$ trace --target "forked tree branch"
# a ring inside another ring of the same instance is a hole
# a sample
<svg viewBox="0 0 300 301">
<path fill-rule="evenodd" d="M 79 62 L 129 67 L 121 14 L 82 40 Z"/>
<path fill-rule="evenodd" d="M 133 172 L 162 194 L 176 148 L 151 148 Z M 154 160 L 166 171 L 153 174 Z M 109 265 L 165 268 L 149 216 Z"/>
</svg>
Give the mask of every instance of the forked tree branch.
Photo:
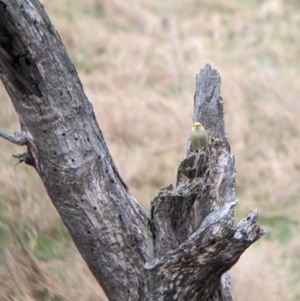
<svg viewBox="0 0 300 301">
<path fill-rule="evenodd" d="M 171 185 L 161 190 L 153 201 L 150 216 L 132 197 L 120 176 L 112 159 L 94 115 L 92 106 L 85 95 L 76 71 L 69 59 L 58 35 L 38 0 L 0 0 L 0 76 L 19 116 L 22 134 L 11 134 L 1 131 L 0 136 L 14 143 L 27 146 L 27 153 L 22 158 L 25 162 L 34 166 L 41 178 L 53 203 L 69 231 L 78 249 L 110 300 L 231 300 L 229 276 L 226 272 L 233 266 L 245 249 L 264 234 L 264 230 L 256 225 L 257 211 L 251 212 L 245 220 L 234 226 L 233 208 L 236 204 L 235 195 L 235 166 L 226 134 L 223 113 L 223 102 L 220 96 L 220 74 L 208 65 L 197 76 L 197 84 L 194 105 L 194 119 L 203 123 L 209 134 L 209 146 L 205 152 L 193 153 L 188 147 L 186 157 L 179 166 L 176 187 Z"/>
</svg>

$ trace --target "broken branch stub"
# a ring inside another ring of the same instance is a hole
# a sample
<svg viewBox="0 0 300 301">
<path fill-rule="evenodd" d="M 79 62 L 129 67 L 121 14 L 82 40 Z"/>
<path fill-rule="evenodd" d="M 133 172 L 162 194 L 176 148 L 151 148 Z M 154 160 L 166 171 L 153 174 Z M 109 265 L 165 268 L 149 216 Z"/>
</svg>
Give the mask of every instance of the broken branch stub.
<svg viewBox="0 0 300 301">
<path fill-rule="evenodd" d="M 189 142 L 187 143 L 186 156 L 178 167 L 176 186 L 169 185 L 161 190 L 152 202 L 151 215 L 151 222 L 154 239 L 154 250 L 157 261 L 148 267 L 151 272 L 156 275 L 167 275 L 168 266 L 172 270 L 176 265 L 181 289 L 189 287 L 187 296 L 180 290 L 169 295 L 174 298 L 176 294 L 190 300 L 232 300 L 230 293 L 230 281 L 229 274 L 225 274 L 237 261 L 240 256 L 248 246 L 261 237 L 266 232 L 256 224 L 255 214 L 250 213 L 251 225 L 251 235 L 246 238 L 240 234 L 244 232 L 240 229 L 247 226 L 241 221 L 236 229 L 234 225 L 234 214 L 233 207 L 238 203 L 235 199 L 235 163 L 234 156 L 230 154 L 230 148 L 225 127 L 223 109 L 223 102 L 220 92 L 221 79 L 218 71 L 207 65 L 196 77 L 196 90 L 194 100 L 194 111 L 193 122 L 200 121 L 208 132 L 209 146 L 204 150 L 197 152 L 191 150 Z M 153 277 L 157 280 L 153 282 L 154 291 L 164 291 L 165 298 L 170 290 L 163 286 L 164 280 Z M 186 275 L 189 279 L 187 284 L 184 279 Z M 210 284 L 203 285 L 209 278 Z M 170 264 L 175 260 L 179 261 L 175 264 Z M 204 299 L 204 296 L 209 297 L 213 299 Z M 158 299 L 162 296 L 157 295 Z"/>
</svg>

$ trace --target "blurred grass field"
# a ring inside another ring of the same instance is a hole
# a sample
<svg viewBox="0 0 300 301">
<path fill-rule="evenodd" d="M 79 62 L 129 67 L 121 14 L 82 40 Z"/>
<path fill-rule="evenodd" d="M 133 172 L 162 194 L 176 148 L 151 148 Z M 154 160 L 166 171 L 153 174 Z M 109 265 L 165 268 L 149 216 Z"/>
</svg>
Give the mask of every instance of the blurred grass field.
<svg viewBox="0 0 300 301">
<path fill-rule="evenodd" d="M 85 91 L 93 105 L 99 123 L 119 171 L 137 200 L 148 209 L 151 200 L 160 188 L 174 182 L 178 165 L 183 156 L 186 140 L 191 126 L 196 73 L 208 62 L 220 72 L 227 130 L 237 167 L 237 198 L 241 201 L 236 209 L 236 221 L 245 217 L 249 210 L 258 208 L 260 212 L 259 224 L 268 229 L 268 234 L 248 250 L 232 270 L 232 290 L 235 301 L 275 301 L 300 301 L 300 238 L 299 234 L 300 186 L 299 136 L 300 129 L 300 3 L 295 0 L 243 0 L 130 1 L 114 0 L 43 0 L 44 6 L 61 37 L 84 85 Z M 25 150 L 0 139 L 0 300 L 29 301 L 59 301 L 72 300 L 83 301 L 106 300 L 105 296 L 82 260 L 46 193 L 41 181 L 33 169 L 23 164 L 15 165 L 11 154 L 21 153 Z M 19 129 L 18 118 L 2 85 L 0 91 L 0 127 L 12 132 Z"/>
</svg>

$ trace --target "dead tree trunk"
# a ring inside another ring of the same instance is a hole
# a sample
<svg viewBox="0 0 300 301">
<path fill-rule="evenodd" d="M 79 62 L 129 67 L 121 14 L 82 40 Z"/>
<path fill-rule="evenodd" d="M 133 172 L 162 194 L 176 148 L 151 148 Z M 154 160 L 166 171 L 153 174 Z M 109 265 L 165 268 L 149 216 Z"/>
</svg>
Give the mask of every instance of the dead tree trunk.
<svg viewBox="0 0 300 301">
<path fill-rule="evenodd" d="M 92 106 L 85 95 L 76 71 L 69 59 L 58 35 L 38 0 L 0 0 L 0 76 L 18 114 L 21 128 L 20 132 L 11 134 L 1 130 L 0 135 L 14 143 L 27 146 L 27 152 L 19 157 L 20 161 L 32 165 L 40 176 L 53 203 L 69 231 L 79 251 L 110 300 L 220 300 L 225 301 L 232 300 L 230 293 L 230 280 L 227 272 L 236 262 L 245 249 L 265 233 L 256 223 L 259 212 L 253 211 L 234 227 L 233 208 L 237 203 L 235 199 L 235 173 L 234 158 L 230 153 L 223 117 L 223 103 L 220 94 L 220 74 L 208 65 L 197 76 L 197 83 L 194 105 L 194 121 L 201 120 L 209 134 L 209 146 L 206 152 L 191 153 L 187 147 L 187 156 L 179 166 L 176 186 L 171 185 L 161 190 L 153 201 L 150 216 L 133 198 L 122 180 L 112 159 L 94 115 Z"/>
</svg>

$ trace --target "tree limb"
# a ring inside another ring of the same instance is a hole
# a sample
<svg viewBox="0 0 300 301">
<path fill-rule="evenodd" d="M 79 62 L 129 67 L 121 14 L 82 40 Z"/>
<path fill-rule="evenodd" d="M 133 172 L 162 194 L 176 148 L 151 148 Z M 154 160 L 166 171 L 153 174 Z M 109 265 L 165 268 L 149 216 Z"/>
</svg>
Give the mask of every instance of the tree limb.
<svg viewBox="0 0 300 301">
<path fill-rule="evenodd" d="M 26 145 L 28 143 L 28 139 L 25 133 L 21 132 L 22 133 L 16 132 L 12 134 L 6 131 L 2 130 L 0 130 L 0 137 L 1 137 L 11 142 L 20 146 Z"/>
<path fill-rule="evenodd" d="M 161 259 L 147 266 L 151 272 L 152 286 L 151 291 L 155 292 L 155 300 L 214 300 L 231 301 L 229 273 L 223 274 L 230 269 L 249 245 L 265 234 L 264 230 L 256 225 L 258 211 L 251 212 L 246 220 L 241 221 L 235 228 L 234 223 L 233 207 L 238 203 L 235 199 L 235 163 L 234 158 L 230 153 L 230 147 L 226 133 L 223 115 L 223 103 L 220 93 L 220 87 L 221 81 L 219 73 L 208 64 L 196 77 L 196 89 L 194 101 L 194 121 L 200 121 L 207 130 L 209 138 L 209 145 L 207 149 L 198 153 L 193 152 L 187 142 L 186 157 L 181 163 L 178 169 L 176 187 L 171 185 L 161 190 L 152 203 L 151 214 L 151 227 L 154 238 L 154 249 L 156 257 Z M 170 287 L 170 283 L 176 283 L 176 287 Z"/>
<path fill-rule="evenodd" d="M 8 0 L 0 0 L 0 76 L 19 116 L 22 131 L 31 138 L 27 143 L 28 153 L 33 159 L 33 164 L 40 176 L 54 205 L 62 218 L 80 252 L 98 281 L 102 286 L 110 300 L 147 300 L 148 291 L 144 263 L 148 260 L 152 260 L 151 234 L 148 228 L 148 214 L 130 194 L 119 174 L 106 145 L 103 136 L 95 119 L 92 106 L 85 95 L 76 71 L 69 59 L 58 35 L 38 1 Z M 18 140 L 15 136 L 5 135 L 13 142 L 23 143 L 22 139 Z"/>
</svg>

